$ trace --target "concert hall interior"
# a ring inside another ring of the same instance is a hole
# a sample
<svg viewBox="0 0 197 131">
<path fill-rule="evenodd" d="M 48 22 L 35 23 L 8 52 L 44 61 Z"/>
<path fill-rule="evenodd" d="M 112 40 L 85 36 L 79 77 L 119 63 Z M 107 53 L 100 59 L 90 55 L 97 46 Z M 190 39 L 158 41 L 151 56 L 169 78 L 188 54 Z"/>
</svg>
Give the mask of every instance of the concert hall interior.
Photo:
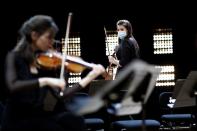
<svg viewBox="0 0 197 131">
<path fill-rule="evenodd" d="M 88 118 L 98 118 L 104 121 L 104 124 L 101 128 L 106 131 L 110 130 L 115 131 L 114 127 L 128 130 L 134 128 L 134 130 L 138 123 L 134 120 L 147 120 L 147 128 L 149 125 L 151 129 L 162 130 L 196 130 L 196 112 L 197 102 L 194 100 L 197 98 L 196 87 L 197 78 L 195 76 L 197 68 L 197 62 L 195 57 L 197 57 L 197 25 L 195 8 L 191 8 L 183 3 L 179 6 L 177 5 L 159 4 L 148 6 L 132 5 L 129 9 L 129 5 L 125 5 L 126 9 L 122 7 L 119 8 L 117 3 L 116 7 L 107 7 L 108 5 L 101 7 L 94 6 L 77 7 L 66 5 L 58 5 L 59 7 L 49 8 L 51 7 L 42 8 L 42 7 L 11 10 L 1 11 L 2 12 L 6 12 L 1 15 L 1 33 L 1 46 L 0 50 L 1 54 L 1 61 L 0 74 L 1 78 L 0 97 L 1 102 L 5 107 L 9 92 L 6 87 L 5 80 L 5 59 L 8 51 L 12 50 L 17 42 L 17 33 L 22 23 L 29 18 L 35 15 L 42 14 L 51 16 L 54 20 L 59 28 L 59 31 L 55 39 L 61 42 L 55 46 L 64 46 L 68 17 L 68 13 L 73 12 L 72 16 L 69 36 L 67 53 L 71 55 L 75 55 L 82 58 L 85 61 L 89 63 L 94 63 L 103 65 L 105 69 L 109 66 L 108 57 L 107 55 L 111 55 L 114 51 L 114 47 L 118 44 L 116 24 L 117 20 L 125 19 L 131 22 L 133 30 L 133 35 L 139 44 L 140 52 L 140 59 L 157 68 L 161 68 L 161 71 L 155 83 L 150 95 L 141 112 L 137 114 L 133 114 L 125 116 L 115 116 L 107 112 L 105 108 L 102 107 L 99 111 L 96 111 L 87 115 Z M 103 87 L 106 83 L 102 76 L 96 79 L 101 83 L 89 83 L 89 88 L 83 89 L 80 92 L 90 96 L 91 91 L 95 92 L 93 88 Z M 72 85 L 80 81 L 88 72 L 86 69 L 84 72 L 75 74 L 70 74 L 69 85 Z M 97 128 L 93 129 L 90 124 L 90 131 L 101 131 L 100 125 L 93 125 Z M 174 107 L 177 100 L 179 103 L 179 108 L 170 108 L 171 103 Z M 162 94 L 167 92 L 169 95 L 162 99 Z M 133 121 L 135 126 L 129 125 L 128 119 L 129 120 Z M 159 127 L 155 126 L 153 123 L 158 121 Z M 0 114 L 1 118 L 3 114 L 3 110 Z M 162 116 L 166 114 L 171 115 L 172 116 Z M 143 131 L 143 124 L 140 125 Z M 108 82 L 117 81 L 115 79 Z M 186 100 L 182 104 L 181 100 Z M 150 119 L 155 121 L 154 122 L 149 121 Z M 125 122 L 123 125 L 120 121 Z M 110 53 L 107 49 L 110 48 Z M 118 123 L 111 123 L 116 121 Z"/>
</svg>

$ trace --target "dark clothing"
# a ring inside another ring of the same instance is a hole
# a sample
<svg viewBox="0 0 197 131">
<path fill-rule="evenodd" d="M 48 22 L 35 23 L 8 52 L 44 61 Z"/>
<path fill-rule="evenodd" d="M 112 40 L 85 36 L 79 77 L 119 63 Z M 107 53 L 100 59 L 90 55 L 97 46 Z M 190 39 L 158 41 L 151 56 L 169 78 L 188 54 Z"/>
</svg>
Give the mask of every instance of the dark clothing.
<svg viewBox="0 0 197 131">
<path fill-rule="evenodd" d="M 2 126 L 2 130 L 33 130 L 40 129 L 53 131 L 62 131 L 67 130 L 78 131 L 83 130 L 83 119 L 70 113 L 65 113 L 65 99 L 60 98 L 58 95 L 58 91 L 51 89 L 53 88 L 45 87 L 40 88 L 38 80 L 39 77 L 51 77 L 55 76 L 55 71 L 44 70 L 38 69 L 38 73 L 36 74 L 31 73 L 29 63 L 18 53 L 13 51 L 9 52 L 6 58 L 6 66 L 5 64 L 6 72 L 5 81 L 10 92 L 5 111 Z M 69 88 L 64 92 L 65 98 L 69 97 L 76 91 L 81 89 L 80 85 L 76 84 L 73 88 Z M 74 125 L 78 124 L 78 126 Z M 75 119 L 72 121 L 70 120 Z"/>
<path fill-rule="evenodd" d="M 133 60 L 139 58 L 140 56 L 139 51 L 139 47 L 137 41 L 133 38 L 135 37 L 129 37 L 131 38 L 126 38 L 122 40 L 119 39 L 119 46 L 116 52 L 117 59 L 119 60 L 119 64 L 122 66 L 118 68 L 118 72 L 117 73 L 121 70 L 128 64 Z"/>
</svg>

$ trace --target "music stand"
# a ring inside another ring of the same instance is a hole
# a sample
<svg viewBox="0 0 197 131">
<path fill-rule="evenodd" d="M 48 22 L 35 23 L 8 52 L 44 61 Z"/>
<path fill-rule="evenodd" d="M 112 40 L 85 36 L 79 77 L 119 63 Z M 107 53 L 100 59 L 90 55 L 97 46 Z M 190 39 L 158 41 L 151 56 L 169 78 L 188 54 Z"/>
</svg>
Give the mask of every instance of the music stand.
<svg viewBox="0 0 197 131">
<path fill-rule="evenodd" d="M 172 94 L 172 98 L 175 99 L 176 99 L 185 81 L 185 79 L 177 79 L 177 80 L 174 87 Z"/>
<path fill-rule="evenodd" d="M 187 77 L 187 78 L 184 83 L 180 90 L 175 102 L 174 107 L 172 108 L 188 107 L 196 106 L 196 102 L 193 92 L 194 94 L 194 89 L 196 88 L 197 84 L 197 71 L 191 71 Z"/>
<path fill-rule="evenodd" d="M 112 82 L 107 83 L 102 87 L 99 89 L 95 95 L 88 98 L 74 100 L 74 103 L 68 106 L 68 109 L 77 114 L 82 115 L 92 113 L 97 111 L 102 107 L 107 104 L 108 105 L 113 104 L 119 101 L 120 102 L 121 100 L 121 104 L 126 105 L 119 108 L 114 108 L 115 112 L 119 112 L 118 115 L 121 114 L 125 114 L 126 112 L 118 111 L 124 107 L 125 110 L 125 106 L 126 106 L 133 107 L 129 113 L 135 114 L 140 112 L 142 109 L 142 104 L 141 100 L 136 100 L 139 99 L 135 96 L 140 96 L 144 95 L 143 99 L 143 103 L 147 101 L 149 96 L 152 91 L 155 84 L 156 79 L 159 74 L 161 70 L 161 69 L 153 67 L 153 65 L 151 65 L 141 60 L 134 60 L 134 61 L 127 65 L 124 70 L 121 71 L 116 79 Z M 149 87 L 145 86 L 146 90 L 144 92 L 144 88 L 143 88 L 139 86 L 140 84 L 146 77 L 150 79 L 148 86 Z M 122 96 L 119 95 L 119 91 L 121 90 L 124 89 L 128 90 L 126 94 Z M 135 93 L 140 93 L 142 94 L 137 94 Z"/>
<path fill-rule="evenodd" d="M 159 74 L 161 70 L 160 68 L 155 68 L 155 66 L 154 65 L 146 64 L 143 70 L 137 70 L 139 71 L 137 75 L 136 73 L 136 77 L 142 77 L 138 82 L 135 86 L 134 84 L 135 87 L 130 86 L 125 94 L 123 98 L 119 103 L 113 104 L 113 106 L 112 110 L 109 111 L 112 113 L 118 116 L 136 114 L 140 113 L 140 111 L 142 111 L 147 101 L 155 86 L 156 81 Z M 145 73 L 144 77 L 143 78 L 141 73 Z M 135 79 L 132 83 L 132 84 L 137 81 Z"/>
</svg>

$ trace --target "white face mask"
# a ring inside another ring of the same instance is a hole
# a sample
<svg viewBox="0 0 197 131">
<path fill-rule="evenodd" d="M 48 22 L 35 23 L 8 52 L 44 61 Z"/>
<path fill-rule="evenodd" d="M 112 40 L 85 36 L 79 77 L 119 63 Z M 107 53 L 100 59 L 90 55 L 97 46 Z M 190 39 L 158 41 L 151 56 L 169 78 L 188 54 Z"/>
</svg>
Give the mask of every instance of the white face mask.
<svg viewBox="0 0 197 131">
<path fill-rule="evenodd" d="M 126 32 L 124 31 L 118 31 L 118 36 L 120 39 L 124 39 L 126 36 Z"/>
</svg>

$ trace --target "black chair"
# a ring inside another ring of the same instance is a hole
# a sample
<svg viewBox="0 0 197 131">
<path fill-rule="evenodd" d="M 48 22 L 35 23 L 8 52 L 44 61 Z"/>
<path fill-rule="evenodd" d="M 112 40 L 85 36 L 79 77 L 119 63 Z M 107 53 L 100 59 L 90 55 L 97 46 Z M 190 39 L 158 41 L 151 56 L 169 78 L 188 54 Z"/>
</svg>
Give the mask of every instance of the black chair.
<svg viewBox="0 0 197 131">
<path fill-rule="evenodd" d="M 86 131 L 103 131 L 104 129 L 104 120 L 103 120 L 100 118 L 94 116 L 88 115 L 87 116 L 83 116 L 85 117 Z M 76 94 L 75 92 L 75 97 L 84 98 L 82 97 L 87 97 L 90 96 L 86 93 L 82 92 L 77 92 Z"/>
<path fill-rule="evenodd" d="M 160 122 L 156 120 L 151 119 L 147 119 L 141 120 L 143 119 L 138 120 L 134 120 L 132 116 L 133 115 L 128 115 L 128 118 L 132 118 L 130 119 L 125 120 L 119 119 L 121 120 L 115 120 L 115 121 L 111 123 L 110 127 L 110 131 L 146 131 L 144 130 L 149 131 L 159 131 L 160 127 Z M 124 92 L 123 90 L 122 92 Z M 125 115 L 124 117 L 126 117 Z"/>
<path fill-rule="evenodd" d="M 124 130 L 129 131 L 138 131 L 142 130 L 143 131 L 145 127 L 145 130 L 148 131 L 159 131 L 160 126 L 160 122 L 159 122 L 155 120 L 148 119 L 144 120 L 126 120 L 116 121 L 111 124 L 111 130 L 116 131 L 124 131 L 122 130 L 126 131 Z"/>
<path fill-rule="evenodd" d="M 102 119 L 98 118 L 85 118 L 86 130 L 87 131 L 104 131 L 104 121 Z"/>
<path fill-rule="evenodd" d="M 183 108 L 181 109 L 173 109 L 174 100 L 172 96 L 173 96 L 173 93 L 171 92 L 162 92 L 159 96 L 160 109 L 161 113 L 161 128 L 164 129 L 174 130 L 179 129 L 186 129 L 186 128 L 190 129 L 194 123 L 194 119 L 195 119 L 194 115 L 189 111 Z"/>
</svg>

